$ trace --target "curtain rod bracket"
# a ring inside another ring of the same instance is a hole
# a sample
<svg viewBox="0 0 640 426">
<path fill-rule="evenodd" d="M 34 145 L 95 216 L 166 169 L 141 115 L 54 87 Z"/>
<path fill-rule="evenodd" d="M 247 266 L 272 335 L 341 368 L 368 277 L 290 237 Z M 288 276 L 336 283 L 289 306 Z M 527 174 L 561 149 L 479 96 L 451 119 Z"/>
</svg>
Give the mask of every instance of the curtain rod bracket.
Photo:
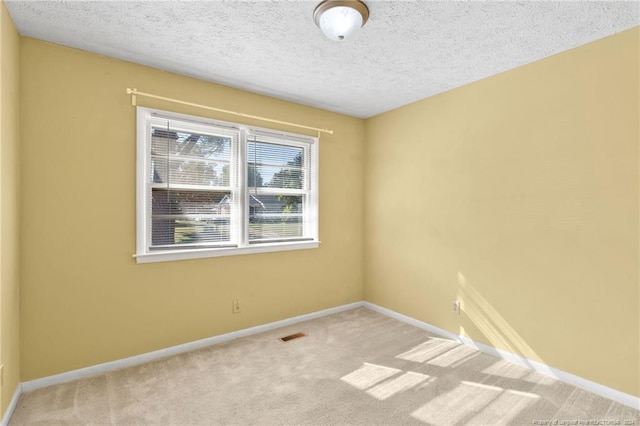
<svg viewBox="0 0 640 426">
<path fill-rule="evenodd" d="M 135 88 L 132 89 L 128 88 L 126 90 L 127 94 L 131 94 L 132 95 L 131 102 L 132 106 L 136 106 L 137 104 L 137 96 L 136 98 L 137 89 Z"/>
</svg>

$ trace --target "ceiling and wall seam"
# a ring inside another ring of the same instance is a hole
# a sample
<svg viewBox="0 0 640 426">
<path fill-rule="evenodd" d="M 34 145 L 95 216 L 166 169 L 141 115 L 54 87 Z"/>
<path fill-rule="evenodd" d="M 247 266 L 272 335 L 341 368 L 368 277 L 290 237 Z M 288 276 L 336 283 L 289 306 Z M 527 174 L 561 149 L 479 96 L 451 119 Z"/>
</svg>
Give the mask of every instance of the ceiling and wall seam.
<svg viewBox="0 0 640 426">
<path fill-rule="evenodd" d="M 313 23 L 314 2 L 277 0 L 266 2 L 94 2 L 80 1 L 38 2 L 7 0 L 6 5 L 21 35 L 112 57 L 252 92 L 362 118 L 367 118 L 396 108 L 538 60 L 622 31 L 640 24 L 640 3 L 612 1 L 564 2 L 429 2 L 367 1 L 371 18 L 355 38 L 344 43 L 329 41 Z"/>
</svg>

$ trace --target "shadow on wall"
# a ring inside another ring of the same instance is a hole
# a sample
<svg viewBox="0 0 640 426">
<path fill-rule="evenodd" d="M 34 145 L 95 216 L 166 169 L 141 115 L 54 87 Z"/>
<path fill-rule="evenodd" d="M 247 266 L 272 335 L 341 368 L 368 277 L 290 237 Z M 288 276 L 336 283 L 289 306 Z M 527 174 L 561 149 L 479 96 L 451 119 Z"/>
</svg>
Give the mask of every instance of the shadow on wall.
<svg viewBox="0 0 640 426">
<path fill-rule="evenodd" d="M 468 283 L 466 277 L 460 272 L 458 272 L 458 289 L 457 300 L 461 302 L 460 310 L 486 338 L 492 347 L 498 348 L 540 363 L 545 364 L 543 360 L 523 338 L 472 284 Z M 470 337 L 461 325 L 459 335 L 465 337 Z"/>
</svg>

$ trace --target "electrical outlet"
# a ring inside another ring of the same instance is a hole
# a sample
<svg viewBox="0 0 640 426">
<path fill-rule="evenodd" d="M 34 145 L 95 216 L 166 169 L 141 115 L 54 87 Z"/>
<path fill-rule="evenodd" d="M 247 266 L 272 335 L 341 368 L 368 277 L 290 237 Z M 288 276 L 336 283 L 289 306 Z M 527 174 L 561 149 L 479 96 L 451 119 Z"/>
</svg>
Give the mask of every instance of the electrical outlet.
<svg viewBox="0 0 640 426">
<path fill-rule="evenodd" d="M 452 305 L 452 309 L 454 313 L 460 314 L 460 301 L 456 301 L 458 300 L 454 301 L 453 301 Z"/>
<path fill-rule="evenodd" d="M 241 308 L 240 301 L 239 299 L 235 299 L 233 300 L 232 311 L 234 313 L 239 313 L 241 312 Z"/>
</svg>

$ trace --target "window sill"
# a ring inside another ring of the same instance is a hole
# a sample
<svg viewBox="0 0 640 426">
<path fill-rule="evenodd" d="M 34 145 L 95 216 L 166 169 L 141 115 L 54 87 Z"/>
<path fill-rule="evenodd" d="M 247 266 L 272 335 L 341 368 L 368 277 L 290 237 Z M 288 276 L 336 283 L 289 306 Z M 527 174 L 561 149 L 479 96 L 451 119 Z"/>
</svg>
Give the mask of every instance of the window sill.
<svg viewBox="0 0 640 426">
<path fill-rule="evenodd" d="M 148 263 L 183 260 L 209 258 L 216 257 L 240 255 L 286 251 L 309 249 L 313 249 L 318 248 L 320 241 L 305 241 L 301 242 L 262 244 L 254 246 L 235 248 L 202 249 L 165 251 L 153 253 L 141 253 L 134 256 L 138 264 L 143 263 Z"/>
</svg>

